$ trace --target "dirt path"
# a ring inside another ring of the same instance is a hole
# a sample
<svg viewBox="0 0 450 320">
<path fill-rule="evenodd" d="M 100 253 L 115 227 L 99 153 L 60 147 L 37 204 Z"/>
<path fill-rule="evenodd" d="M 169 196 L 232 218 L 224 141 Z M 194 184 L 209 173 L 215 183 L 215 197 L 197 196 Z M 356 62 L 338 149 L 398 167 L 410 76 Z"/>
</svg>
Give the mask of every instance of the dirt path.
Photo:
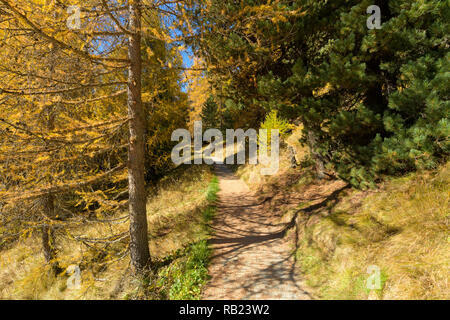
<svg viewBox="0 0 450 320">
<path fill-rule="evenodd" d="M 214 250 L 209 272 L 212 278 L 207 285 L 204 294 L 204 299 L 229 299 L 233 300 L 248 299 L 274 299 L 297 300 L 311 299 L 310 295 L 302 289 L 301 281 L 295 272 L 294 260 L 291 254 L 292 250 L 283 236 L 285 224 L 277 224 L 272 222 L 271 214 L 263 209 L 262 204 L 258 204 L 256 198 L 250 191 L 245 183 L 234 175 L 226 166 L 218 166 L 216 172 L 220 180 L 220 189 L 217 215 L 213 222 L 214 235 L 210 242 Z"/>
</svg>

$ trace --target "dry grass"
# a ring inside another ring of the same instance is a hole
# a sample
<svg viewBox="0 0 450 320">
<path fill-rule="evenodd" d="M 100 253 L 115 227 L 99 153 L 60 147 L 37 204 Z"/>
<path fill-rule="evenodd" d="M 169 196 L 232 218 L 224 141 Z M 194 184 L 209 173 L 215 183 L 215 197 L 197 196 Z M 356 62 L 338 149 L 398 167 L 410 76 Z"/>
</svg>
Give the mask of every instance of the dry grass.
<svg viewBox="0 0 450 320">
<path fill-rule="evenodd" d="M 188 171 L 181 175 L 175 174 L 165 178 L 161 183 L 155 197 L 148 202 L 147 209 L 149 216 L 149 224 L 151 227 L 151 237 L 153 240 L 150 244 L 150 248 L 153 255 L 161 258 L 172 252 L 184 247 L 188 243 L 192 243 L 205 236 L 207 232 L 202 224 L 202 212 L 208 204 L 206 194 L 209 182 L 213 176 L 208 167 L 198 166 L 191 166 Z"/>
<path fill-rule="evenodd" d="M 296 216 L 296 223 L 290 234 L 296 244 L 295 250 L 298 266 L 309 286 L 315 288 L 318 296 L 325 299 L 449 299 L 450 236 L 449 231 L 450 163 L 435 171 L 419 172 L 384 182 L 377 190 L 363 191 L 343 189 L 344 183 L 337 181 L 314 181 L 311 167 L 291 169 L 287 153 L 284 149 L 281 156 L 280 170 L 277 175 L 263 177 L 259 174 L 261 166 L 240 166 L 236 171 L 250 187 L 262 196 L 270 199 L 266 204 L 266 208 L 283 217 L 287 221 Z M 53 278 L 44 266 L 39 240 L 33 236 L 0 253 L 0 298 L 29 299 L 104 299 L 129 297 L 139 290 L 142 283 L 130 277 L 128 271 L 129 262 L 128 258 L 113 262 L 125 247 L 120 244 L 108 248 L 106 255 L 90 250 L 67 239 L 59 239 L 61 264 L 65 266 L 76 264 L 82 266 L 83 288 L 79 291 L 66 289 L 66 277 Z M 183 172 L 177 172 L 163 180 L 153 192 L 157 195 L 148 201 L 148 206 L 152 256 L 163 258 L 184 247 L 205 238 L 207 231 L 202 223 L 202 210 L 209 204 L 206 198 L 207 186 L 213 176 L 207 167 L 193 166 Z M 383 289 L 373 292 L 366 290 L 367 268 L 374 265 L 381 269 Z M 89 237 L 103 237 L 112 234 L 108 228 L 100 228 L 96 226 L 81 226 L 76 233 Z M 299 160 L 308 158 L 308 150 L 298 145 L 296 149 Z M 301 131 L 297 130 L 290 139 L 290 145 L 296 142 Z M 125 226 L 116 228 L 116 232 L 127 230 Z"/>
<path fill-rule="evenodd" d="M 436 172 L 415 173 L 406 177 L 386 182 L 380 189 L 372 192 L 351 191 L 339 197 L 337 201 L 325 205 L 320 209 L 307 213 L 300 211 L 297 221 L 298 235 L 297 259 L 301 269 L 310 286 L 316 287 L 321 297 L 327 299 L 365 299 L 369 298 L 388 299 L 450 299 L 448 278 L 450 258 L 449 231 L 449 196 L 450 168 L 448 164 Z M 382 289 L 372 293 L 366 288 L 367 270 L 368 266 L 378 266 L 381 270 Z"/>
<path fill-rule="evenodd" d="M 126 248 L 126 242 L 122 242 L 106 247 L 103 252 L 90 249 L 77 242 L 64 237 L 58 237 L 59 259 L 60 266 L 79 265 L 82 272 L 82 290 L 68 289 L 66 284 L 68 278 L 65 274 L 55 278 L 45 266 L 39 238 L 33 235 L 17 243 L 9 249 L 0 252 L 0 299 L 118 299 L 126 297 L 130 292 L 137 291 L 142 284 L 139 280 L 132 278 L 129 273 L 129 256 L 122 257 Z M 204 238 L 207 232 L 202 221 L 202 211 L 209 204 L 206 198 L 208 185 L 213 175 L 208 167 L 200 166 L 191 166 L 185 170 L 180 169 L 164 179 L 151 193 L 156 195 L 147 201 L 151 255 L 157 259 L 161 259 L 174 252 Z M 89 225 L 79 226 L 73 233 L 91 238 L 100 238 L 123 232 L 128 229 L 128 223 L 115 226 L 113 232 L 109 226 Z"/>
</svg>

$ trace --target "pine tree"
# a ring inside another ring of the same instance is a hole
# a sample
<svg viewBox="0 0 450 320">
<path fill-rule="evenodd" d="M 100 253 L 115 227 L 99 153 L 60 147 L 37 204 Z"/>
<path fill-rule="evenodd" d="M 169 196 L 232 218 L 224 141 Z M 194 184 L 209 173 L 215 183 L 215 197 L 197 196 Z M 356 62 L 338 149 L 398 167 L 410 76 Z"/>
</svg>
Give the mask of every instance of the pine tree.
<svg viewBox="0 0 450 320">
<path fill-rule="evenodd" d="M 202 121 L 204 130 L 210 129 L 213 128 L 218 128 L 219 114 L 218 107 L 212 96 L 210 96 L 207 100 L 203 106 L 201 116 Z"/>
<path fill-rule="evenodd" d="M 449 7 L 446 1 L 324 1 L 297 0 L 268 3 L 245 1 L 238 4 L 232 1 L 211 1 L 200 18 L 208 21 L 208 29 L 203 30 L 203 42 L 198 45 L 198 51 L 206 60 L 215 86 L 224 88 L 222 94 L 241 110 L 251 109 L 257 118 L 260 110 L 279 110 L 280 115 L 292 121 L 300 120 L 304 127 L 303 143 L 309 145 L 319 174 L 327 167 L 336 171 L 338 176 L 356 186 L 366 188 L 383 174 L 396 174 L 418 169 L 435 167 L 439 162 L 448 158 L 449 129 L 448 118 L 448 42 L 447 38 Z M 381 29 L 368 29 L 367 24 L 367 7 L 377 5 L 381 10 Z"/>
</svg>

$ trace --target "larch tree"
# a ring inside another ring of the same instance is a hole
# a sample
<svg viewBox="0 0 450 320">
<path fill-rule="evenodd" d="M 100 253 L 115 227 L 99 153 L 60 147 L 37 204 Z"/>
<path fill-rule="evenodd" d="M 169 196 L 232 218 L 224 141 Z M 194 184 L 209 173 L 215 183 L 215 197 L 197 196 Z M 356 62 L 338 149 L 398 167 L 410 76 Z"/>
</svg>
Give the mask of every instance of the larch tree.
<svg viewBox="0 0 450 320">
<path fill-rule="evenodd" d="M 129 185 L 130 235 L 130 251 L 132 263 L 137 270 L 143 270 L 149 265 L 150 259 L 150 255 L 148 243 L 148 233 L 146 207 L 145 166 L 145 118 L 141 92 L 142 80 L 141 45 L 141 0 L 137 0 L 129 3 L 129 26 L 126 32 L 128 35 L 128 57 L 129 61 L 128 74 L 128 113 L 130 124 L 128 169 Z M 119 21 L 116 25 L 120 25 Z"/>
<path fill-rule="evenodd" d="M 142 76 L 143 38 L 167 41 L 166 35 L 146 22 L 159 14 L 166 1 L 147 3 L 140 0 L 120 1 L 95 0 L 81 1 L 36 0 L 18 1 L 0 0 L 0 45 L 2 49 L 0 67 L 0 115 L 1 181 L 0 185 L 1 205 L 10 207 L 11 214 L 3 220 L 16 226 L 26 224 L 30 228 L 18 229 L 23 234 L 41 228 L 45 257 L 48 262 L 54 262 L 56 253 L 53 234 L 62 224 L 81 223 L 88 218 L 107 222 L 109 215 L 128 204 L 129 216 L 119 218 L 130 225 L 128 234 L 117 234 L 101 239 L 76 238 L 85 242 L 114 241 L 129 238 L 129 251 L 133 267 L 138 272 L 146 270 L 151 262 L 148 241 L 146 202 L 146 154 L 148 126 L 147 111 L 142 98 Z M 125 180 L 128 180 L 128 201 L 120 199 Z M 150 82 L 145 86 L 146 96 L 156 97 Z M 78 216 L 73 214 L 72 208 L 79 208 Z M 162 66 L 166 57 L 158 57 Z M 81 212 L 89 217 L 79 218 Z M 171 83 L 178 81 L 175 74 Z M 123 153 L 128 149 L 128 157 Z"/>
<path fill-rule="evenodd" d="M 190 119 L 189 126 L 191 130 L 193 130 L 194 122 L 200 120 L 202 111 L 204 104 L 207 100 L 212 91 L 204 66 L 204 62 L 198 58 L 194 58 L 193 65 L 193 70 L 189 70 L 186 74 L 187 81 L 189 82 L 189 91 L 188 91 L 190 106 Z"/>
<path fill-rule="evenodd" d="M 60 227 L 68 216 L 74 217 L 67 205 L 75 200 L 74 194 L 88 188 L 103 189 L 98 185 L 119 172 L 125 169 L 115 143 L 120 142 L 121 130 L 128 120 L 117 110 L 111 109 L 125 91 L 119 87 L 127 83 L 120 78 L 114 81 L 102 63 L 108 60 L 75 48 L 85 46 L 86 37 L 73 34 L 66 34 L 66 16 L 61 14 L 67 8 L 56 6 L 53 2 L 45 6 L 41 3 L 32 1 L 20 6 L 2 0 L 2 44 L 1 120 L 4 138 L 2 142 L 2 180 L 4 185 L 2 200 L 16 206 L 19 212 L 8 219 L 16 224 L 29 225 L 22 232 L 32 229 L 41 229 L 44 254 L 46 260 L 56 266 L 54 231 Z M 90 207 L 96 197 L 99 203 L 103 197 L 98 193 L 92 193 L 84 199 L 85 207 Z M 119 204 L 109 203 L 107 208 L 98 209 L 97 213 L 108 211 Z M 67 223 L 74 224 L 85 218 L 78 217 Z M 124 63 L 113 58 L 112 63 Z"/>
</svg>

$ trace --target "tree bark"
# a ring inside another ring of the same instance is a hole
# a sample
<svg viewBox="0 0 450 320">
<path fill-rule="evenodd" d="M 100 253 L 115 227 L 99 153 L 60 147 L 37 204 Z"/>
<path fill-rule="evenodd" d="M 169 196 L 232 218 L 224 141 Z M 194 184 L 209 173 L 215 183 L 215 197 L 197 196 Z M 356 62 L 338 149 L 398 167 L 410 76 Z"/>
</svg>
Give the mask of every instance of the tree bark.
<svg viewBox="0 0 450 320">
<path fill-rule="evenodd" d="M 41 232 L 42 244 L 44 256 L 46 263 L 51 265 L 54 272 L 57 273 L 61 270 L 58 263 L 57 258 L 57 253 L 55 245 L 54 231 L 52 226 L 45 223 L 42 227 Z M 44 201 L 43 209 L 45 212 L 45 216 L 51 217 L 55 217 L 55 212 L 54 199 L 53 195 L 48 195 L 43 199 Z"/>
<path fill-rule="evenodd" d="M 296 156 L 296 151 L 294 147 L 290 145 L 288 147 L 290 160 L 291 164 L 291 168 L 295 168 L 299 165 L 298 164 Z"/>
<path fill-rule="evenodd" d="M 44 256 L 46 263 L 51 265 L 53 273 L 59 273 L 61 269 L 57 260 L 56 242 L 55 239 L 53 226 L 44 222 L 41 232 L 42 232 L 42 244 Z M 44 215 L 49 219 L 54 219 L 56 215 L 55 208 L 55 198 L 53 194 L 49 193 L 43 196 L 43 207 Z M 52 105 L 43 110 L 46 112 L 46 126 L 49 133 L 55 129 L 55 117 L 54 106 Z M 50 61 L 49 68 L 51 74 L 54 72 L 54 58 L 55 48 L 52 48 L 49 57 Z M 53 183 L 53 177 L 50 171 L 47 176 L 47 178 L 51 186 Z M 46 97 L 43 96 L 44 103 L 46 103 Z M 46 81 L 45 85 L 51 85 L 46 83 L 50 81 Z"/>
<path fill-rule="evenodd" d="M 52 263 L 53 263 L 56 258 L 56 251 L 54 245 L 54 241 L 53 228 L 52 228 L 47 224 L 45 224 L 42 228 L 42 243 L 44 255 L 45 260 L 47 264 Z"/>
<path fill-rule="evenodd" d="M 317 151 L 316 147 L 317 143 L 315 134 L 312 130 L 308 130 L 308 143 L 314 162 L 315 160 L 317 178 L 320 179 L 324 179 L 325 177 L 325 167 L 324 162 L 321 156 Z"/>
<path fill-rule="evenodd" d="M 145 135 L 144 112 L 141 95 L 141 74 L 142 70 L 141 65 L 141 20 L 140 0 L 130 1 L 129 9 L 130 17 L 129 28 L 130 28 L 128 56 L 130 61 L 128 73 L 128 99 L 129 131 L 128 175 L 129 183 L 129 203 L 130 225 L 130 253 L 132 265 L 135 272 L 143 272 L 150 265 L 150 256 L 148 240 L 148 230 L 146 210 L 145 165 Z"/>
</svg>

